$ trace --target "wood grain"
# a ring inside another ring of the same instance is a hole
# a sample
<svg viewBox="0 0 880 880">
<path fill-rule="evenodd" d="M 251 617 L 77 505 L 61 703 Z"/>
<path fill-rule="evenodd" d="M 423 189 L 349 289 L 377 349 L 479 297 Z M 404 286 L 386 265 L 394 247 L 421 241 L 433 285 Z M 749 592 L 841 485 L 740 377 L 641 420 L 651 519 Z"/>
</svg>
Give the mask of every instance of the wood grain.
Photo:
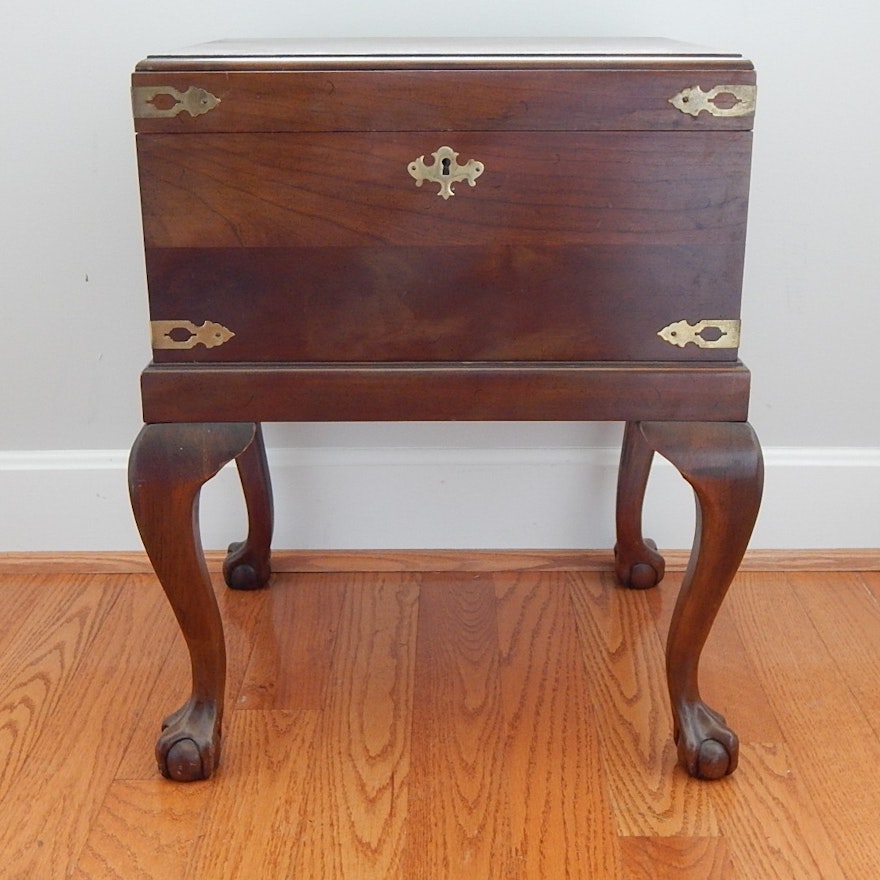
<svg viewBox="0 0 880 880">
<path fill-rule="evenodd" d="M 426 866 L 433 866 L 433 877 L 452 879 L 468 875 L 485 879 L 514 877 L 515 868 L 507 819 L 504 712 L 500 683 L 496 599 L 491 577 L 475 575 L 459 582 L 443 574 L 423 575 L 419 604 L 419 636 L 416 660 L 416 686 L 413 707 L 410 836 L 402 877 L 425 877 Z"/>
<path fill-rule="evenodd" d="M 875 833 L 867 825 L 880 809 L 880 788 L 868 783 L 880 761 L 880 743 L 832 654 L 794 590 L 791 576 L 784 574 L 762 575 L 762 588 L 739 590 L 730 602 L 738 625 L 745 634 L 756 671 L 756 678 L 774 708 L 792 754 L 797 756 L 797 765 L 808 799 L 823 803 L 822 817 L 843 877 L 869 876 L 876 867 Z M 863 651 L 866 670 L 875 661 L 878 639 L 866 641 L 850 628 L 847 635 L 856 640 L 856 650 Z M 839 625 L 836 609 L 832 618 L 825 618 L 824 633 Z"/>
<path fill-rule="evenodd" d="M 732 869 L 726 841 L 717 837 L 626 837 L 620 842 L 627 880 L 656 880 L 660 878 L 675 878 L 679 880 L 733 880 L 737 876 Z"/>
<path fill-rule="evenodd" d="M 705 113 L 696 118 L 672 111 L 667 100 L 683 88 L 702 80 L 706 89 L 712 88 L 720 75 L 728 83 L 754 83 L 755 76 L 748 63 L 735 59 L 704 58 L 700 61 L 680 57 L 671 62 L 683 69 L 661 70 L 670 63 L 653 64 L 640 58 L 636 69 L 620 70 L 626 59 L 612 59 L 618 70 L 608 69 L 609 58 L 597 61 L 605 70 L 537 70 L 533 60 L 526 70 L 487 70 L 482 60 L 480 71 L 450 70 L 293 71 L 279 76 L 279 68 L 309 65 L 306 59 L 264 59 L 274 72 L 241 69 L 249 63 L 241 58 L 195 62 L 181 58 L 146 62 L 155 72 L 136 72 L 132 85 L 189 88 L 195 81 L 221 100 L 211 113 L 193 119 L 183 114 L 171 120 L 142 118 L 135 120 L 138 132 L 370 131 L 391 132 L 402 130 L 430 132 L 488 130 L 502 131 L 625 130 L 722 130 L 751 129 L 753 117 L 715 117 Z M 205 72 L 211 65 L 233 69 Z M 579 64 L 597 66 L 596 58 Z M 395 64 L 384 55 L 381 65 Z"/>
<path fill-rule="evenodd" d="M 724 603 L 706 644 L 700 669 L 701 692 L 709 704 L 732 722 L 741 740 L 762 743 L 781 743 L 784 737 L 773 709 L 763 689 L 754 687 L 756 672 L 734 619 L 729 603 Z M 645 598 L 661 641 L 665 643 L 671 617 L 683 578 L 683 572 L 673 572 L 668 574 L 658 589 L 645 592 Z M 735 592 L 741 585 L 741 576 L 737 576 L 730 589 Z"/>
<path fill-rule="evenodd" d="M 400 869 L 408 829 L 414 676 L 419 585 L 411 576 L 388 574 L 369 579 L 360 576 L 346 577 L 335 646 L 324 708 L 316 734 L 310 771 L 305 780 L 304 809 L 309 818 L 308 830 L 294 864 L 292 876 L 315 876 L 339 878 L 396 877 Z"/>
<path fill-rule="evenodd" d="M 272 551 L 272 566 L 275 573 L 308 572 L 452 571 L 456 572 L 545 571 L 613 571 L 613 554 L 607 550 L 527 549 L 520 550 L 480 549 L 391 549 L 365 550 L 325 549 L 299 550 L 282 548 Z M 152 569 L 144 551 L 110 552 L 0 552 L 0 575 L 62 574 L 102 574 L 151 573 Z M 861 572 L 880 571 L 880 549 L 801 549 L 747 550 L 739 571 L 782 571 Z M 684 571 L 691 550 L 663 548 L 667 571 Z M 209 550 L 206 554 L 209 570 L 218 573 L 227 551 Z M 19 619 L 11 614 L 3 620 L 13 626 Z"/>
<path fill-rule="evenodd" d="M 237 707 L 249 709 L 271 709 L 322 708 L 333 685 L 332 664 L 343 604 L 346 597 L 346 583 L 337 576 L 324 573 L 297 578 L 284 574 L 275 575 L 270 588 L 266 593 L 267 605 L 259 630 L 254 634 L 252 652 L 246 676 L 237 699 Z"/>
<path fill-rule="evenodd" d="M 537 571 L 305 573 L 276 576 L 277 592 L 233 593 L 216 584 L 232 650 L 225 758 L 213 780 L 179 786 L 157 777 L 151 751 L 158 718 L 186 683 L 186 663 L 174 620 L 152 575 L 0 577 L 5 606 L 23 616 L 0 627 L 0 662 L 9 712 L 29 701 L 26 722 L 14 721 L 0 753 L 8 780 L 0 802 L 1 877 L 74 877 L 78 880 L 278 876 L 424 880 L 497 877 L 531 880 L 663 877 L 845 880 L 873 876 L 880 857 L 876 826 L 880 795 L 870 780 L 880 755 L 873 684 L 880 659 L 880 581 L 875 573 L 740 573 L 705 652 L 703 689 L 719 699 L 743 738 L 738 772 L 721 782 L 700 784 L 672 767 L 661 641 L 681 576 L 670 574 L 657 591 L 631 592 L 615 586 L 608 572 Z M 278 687 L 262 676 L 291 679 Z M 295 683 L 314 675 L 316 686 Z"/>
<path fill-rule="evenodd" d="M 4 800 L 4 821 L 0 826 L 0 849 L 4 854 L 4 869 L 10 877 L 66 877 L 86 841 L 123 751 L 137 723 L 140 702 L 153 685 L 173 635 L 172 627 L 160 625 L 167 612 L 162 595 L 144 593 L 144 578 L 132 576 L 108 589 L 115 602 L 90 641 L 74 639 L 67 667 L 72 671 L 57 699 L 53 700 L 28 753 L 28 760 Z M 50 629 L 45 636 L 50 644 L 60 637 Z M 48 807 L 43 799 L 52 791 Z M 100 587 L 93 582 L 87 585 L 96 591 Z M 42 655 L 43 645 L 37 647 L 37 656 Z"/>
<path fill-rule="evenodd" d="M 230 727 L 237 741 L 248 741 L 250 748 L 231 750 L 223 770 L 228 798 L 213 798 L 203 817 L 205 832 L 199 836 L 185 877 L 189 880 L 235 880 L 273 876 L 278 866 L 292 863 L 301 844 L 306 826 L 314 819 L 307 814 L 306 783 L 315 758 L 313 744 L 318 715 L 315 711 L 244 710 L 234 713 Z"/>
<path fill-rule="evenodd" d="M 207 421 L 228 419 L 230 414 L 259 421 L 327 421 L 564 420 L 587 421 L 652 419 L 741 421 L 746 417 L 751 373 L 742 365 L 623 364 L 600 362 L 569 364 L 325 364 L 321 365 L 217 364 L 150 365 L 142 372 L 141 385 L 145 420 Z"/>
<path fill-rule="evenodd" d="M 197 841 L 200 837 L 207 808 L 211 801 L 211 788 L 202 785 L 174 786 L 154 776 L 151 780 L 116 780 L 110 785 L 71 877 L 75 880 L 91 878 L 124 878 L 128 880 L 184 880 Z M 157 816 L 163 816 L 163 823 L 155 822 Z"/>
<path fill-rule="evenodd" d="M 511 832 L 510 845 L 517 857 L 509 879 L 563 876 L 570 880 L 602 878 L 609 880 L 622 876 L 614 841 L 613 806 L 602 756 L 596 712 L 585 667 L 578 660 L 578 636 L 570 593 L 563 572 L 552 575 L 527 572 L 495 575 L 500 663 L 499 673 L 506 738 L 504 759 Z"/>
<path fill-rule="evenodd" d="M 156 774 L 155 743 L 163 719 L 186 699 L 191 688 L 190 667 L 183 638 L 173 625 L 174 618 L 170 607 L 164 602 L 162 612 L 172 630 L 173 638 L 169 643 L 167 655 L 161 659 L 162 672 L 145 698 L 141 722 L 136 727 L 117 771 L 118 778 L 129 780 L 151 780 Z M 231 700 L 238 694 L 257 641 L 255 634 L 269 598 L 268 591 L 241 593 L 227 589 L 218 572 L 211 578 L 224 624 L 224 629 L 227 646 L 227 694 Z M 163 596 L 159 582 L 153 577 L 144 579 L 151 596 L 161 601 Z"/>
<path fill-rule="evenodd" d="M 154 362 L 445 362 L 712 361 L 736 362 L 737 350 L 672 346 L 657 334 L 678 315 L 710 314 L 739 319 L 741 241 L 720 241 L 711 245 L 712 261 L 701 258 L 701 246 L 690 243 L 549 246 L 545 241 L 506 246 L 496 240 L 482 242 L 466 228 L 460 232 L 470 243 L 451 242 L 442 250 L 429 244 L 449 237 L 445 230 L 412 221 L 425 243 L 389 248 L 277 244 L 246 248 L 200 246 L 147 248 L 146 262 L 151 282 L 153 315 L 173 320 L 175 315 L 201 315 L 233 330 L 235 336 L 219 347 L 155 350 Z M 638 298 L 650 277 L 651 297 Z M 232 217 L 228 222 L 235 228 L 244 221 Z M 302 230 L 301 220 L 290 220 L 295 229 Z"/>
<path fill-rule="evenodd" d="M 877 648 L 874 634 L 880 623 L 880 598 L 871 592 L 865 574 L 852 572 L 836 577 L 832 586 L 822 574 L 808 573 L 791 582 L 791 588 L 811 620 L 822 643 L 831 655 L 847 687 L 856 698 L 867 721 L 880 736 L 880 689 L 877 685 L 880 680 L 880 652 Z M 829 620 L 835 621 L 833 626 L 827 625 Z"/>
<path fill-rule="evenodd" d="M 0 554 L 0 598 L 3 602 L 4 614 L 0 615 L 0 669 L 9 661 L 10 647 L 18 630 L 28 621 L 32 600 L 30 594 L 32 590 L 39 590 L 47 599 L 50 591 L 57 590 L 59 599 L 67 592 L 59 589 L 57 579 L 45 577 L 46 572 L 40 571 L 38 567 L 20 568 L 18 577 L 10 576 L 8 571 L 3 568 L 3 554 Z M 52 602 L 46 603 L 51 607 Z"/>
<path fill-rule="evenodd" d="M 768 880 L 795 878 L 806 880 L 829 880 L 849 876 L 842 873 L 822 817 L 821 804 L 816 802 L 805 788 L 798 768 L 799 762 L 796 750 L 783 743 L 745 742 L 741 750 L 741 762 L 733 785 L 719 787 L 714 800 L 720 828 L 729 848 L 731 877 L 759 877 Z"/>
<path fill-rule="evenodd" d="M 679 772 L 666 691 L 663 647 L 642 592 L 619 589 L 608 574 L 592 577 L 571 574 L 570 586 L 579 635 L 580 654 L 594 684 L 594 704 L 601 737 L 601 748 L 610 782 L 618 833 L 624 836 L 717 836 L 718 826 L 708 787 Z"/>
<path fill-rule="evenodd" d="M 72 577 L 62 591 L 53 578 L 34 576 L 12 591 L 14 597 L 6 611 L 17 616 L 17 627 L 4 627 L 0 642 L 0 751 L 0 798 L 14 790 L 20 776 L 28 773 L 32 766 L 34 748 L 58 713 L 66 691 L 75 679 L 80 662 L 97 635 L 106 616 L 118 598 L 118 583 L 106 578 Z M 34 607 L 32 595 L 45 593 L 45 600 Z"/>
</svg>

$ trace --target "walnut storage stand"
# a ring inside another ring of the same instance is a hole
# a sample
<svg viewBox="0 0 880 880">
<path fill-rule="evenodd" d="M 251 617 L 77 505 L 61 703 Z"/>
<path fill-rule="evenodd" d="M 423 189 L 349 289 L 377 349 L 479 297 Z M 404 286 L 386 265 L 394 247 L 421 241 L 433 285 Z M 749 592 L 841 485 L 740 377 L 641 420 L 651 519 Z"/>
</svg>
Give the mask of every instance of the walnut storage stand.
<svg viewBox="0 0 880 880">
<path fill-rule="evenodd" d="M 755 88 L 754 67 L 743 58 L 664 40 L 444 41 L 223 41 L 146 59 L 137 66 L 132 82 L 154 355 L 142 378 L 143 426 L 130 458 L 130 497 L 143 542 L 184 634 L 192 662 L 192 696 L 166 720 L 157 745 L 158 768 L 171 779 L 208 778 L 219 762 L 226 665 L 223 627 L 201 548 L 197 518 L 200 487 L 230 460 L 236 460 L 248 509 L 248 537 L 231 547 L 223 571 L 229 587 L 252 590 L 268 583 L 273 522 L 271 487 L 260 424 L 267 421 L 616 420 L 626 423 L 618 480 L 616 570 L 622 585 L 651 588 L 664 576 L 663 558 L 641 532 L 641 509 L 653 453 L 667 457 L 694 489 L 698 513 L 694 547 L 667 638 L 667 674 L 680 762 L 694 776 L 717 779 L 735 770 L 739 745 L 730 727 L 699 697 L 699 656 L 752 532 L 762 491 L 762 452 L 748 421 L 749 372 L 737 358 Z"/>
</svg>

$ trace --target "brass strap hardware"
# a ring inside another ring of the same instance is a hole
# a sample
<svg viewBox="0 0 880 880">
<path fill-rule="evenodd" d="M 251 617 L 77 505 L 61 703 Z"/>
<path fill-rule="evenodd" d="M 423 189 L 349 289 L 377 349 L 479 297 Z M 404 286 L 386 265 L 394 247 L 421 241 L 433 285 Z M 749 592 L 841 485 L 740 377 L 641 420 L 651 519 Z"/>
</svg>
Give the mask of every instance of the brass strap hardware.
<svg viewBox="0 0 880 880">
<path fill-rule="evenodd" d="M 191 86 L 184 93 L 170 86 L 143 86 L 132 88 L 133 113 L 135 118 L 172 118 L 185 111 L 192 117 L 202 115 L 214 109 L 221 100 L 203 88 Z"/>
<path fill-rule="evenodd" d="M 470 160 L 463 166 L 457 163 L 458 153 L 448 146 L 441 146 L 436 152 L 432 153 L 435 161 L 431 166 L 425 164 L 423 155 L 408 165 L 407 169 L 409 173 L 415 180 L 417 186 L 421 187 L 424 181 L 439 183 L 440 189 L 437 194 L 446 200 L 455 194 L 452 188 L 454 183 L 464 180 L 473 188 L 476 184 L 476 179 L 484 172 L 484 166 L 480 161 Z"/>
<path fill-rule="evenodd" d="M 151 322 L 152 340 L 152 348 L 166 350 L 175 349 L 180 350 L 191 349 L 200 344 L 207 348 L 211 348 L 219 346 L 230 340 L 235 334 L 227 328 L 215 322 L 205 321 L 200 327 L 188 320 L 162 320 Z"/>
<path fill-rule="evenodd" d="M 755 113 L 757 87 L 753 85 L 719 85 L 706 92 L 698 86 L 687 87 L 669 99 L 669 103 L 682 112 L 696 117 L 705 110 L 715 117 L 741 117 Z"/>
<path fill-rule="evenodd" d="M 734 349 L 738 347 L 740 342 L 740 320 L 717 319 L 719 320 L 702 320 L 693 325 L 689 324 L 686 320 L 680 320 L 661 329 L 658 334 L 663 340 L 673 345 L 684 348 L 688 343 L 693 343 L 701 348 L 724 349 Z"/>
</svg>

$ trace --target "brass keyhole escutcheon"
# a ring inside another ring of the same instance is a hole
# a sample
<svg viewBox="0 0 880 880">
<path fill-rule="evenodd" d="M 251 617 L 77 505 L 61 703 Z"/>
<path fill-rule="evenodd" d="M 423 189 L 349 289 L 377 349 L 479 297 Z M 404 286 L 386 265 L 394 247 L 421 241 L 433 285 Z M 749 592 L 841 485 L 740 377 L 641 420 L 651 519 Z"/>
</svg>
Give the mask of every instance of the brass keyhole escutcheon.
<svg viewBox="0 0 880 880">
<path fill-rule="evenodd" d="M 408 164 L 407 171 L 415 180 L 420 188 L 425 181 L 440 183 L 438 195 L 447 200 L 454 195 L 453 184 L 466 180 L 470 187 L 475 187 L 477 179 L 485 169 L 483 163 L 472 159 L 462 166 L 458 164 L 457 159 L 459 154 L 448 146 L 442 146 L 432 154 L 435 161 L 430 165 L 425 164 L 424 154 Z"/>
</svg>

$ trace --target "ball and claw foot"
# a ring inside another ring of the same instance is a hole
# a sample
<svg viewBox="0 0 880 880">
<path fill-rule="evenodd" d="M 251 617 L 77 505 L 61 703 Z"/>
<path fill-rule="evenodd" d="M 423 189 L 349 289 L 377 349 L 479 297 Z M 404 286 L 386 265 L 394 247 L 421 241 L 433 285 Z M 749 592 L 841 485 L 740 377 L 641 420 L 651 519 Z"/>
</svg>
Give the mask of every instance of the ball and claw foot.
<svg viewBox="0 0 880 880">
<path fill-rule="evenodd" d="M 723 716 L 698 701 L 685 707 L 676 726 L 675 737 L 680 762 L 691 777 L 707 780 L 716 780 L 730 774 L 735 770 L 738 761 L 739 745 L 737 736 L 727 725 Z"/>
<path fill-rule="evenodd" d="M 208 779 L 219 764 L 220 752 L 220 728 L 214 707 L 189 701 L 180 709 L 164 720 L 162 733 L 156 744 L 156 755 L 159 770 L 164 777 L 175 781 L 186 782 Z"/>
<path fill-rule="evenodd" d="M 629 588 L 641 590 L 653 588 L 661 581 L 665 573 L 665 562 L 663 558 L 657 551 L 656 543 L 650 539 L 646 539 L 639 553 L 625 552 L 619 543 L 614 549 L 616 574 L 620 583 Z"/>
<path fill-rule="evenodd" d="M 229 545 L 228 552 L 223 564 L 223 573 L 225 582 L 229 588 L 237 590 L 255 590 L 264 587 L 268 582 L 271 573 L 270 562 L 268 556 L 264 557 L 252 552 L 245 542 L 237 542 Z"/>
</svg>

